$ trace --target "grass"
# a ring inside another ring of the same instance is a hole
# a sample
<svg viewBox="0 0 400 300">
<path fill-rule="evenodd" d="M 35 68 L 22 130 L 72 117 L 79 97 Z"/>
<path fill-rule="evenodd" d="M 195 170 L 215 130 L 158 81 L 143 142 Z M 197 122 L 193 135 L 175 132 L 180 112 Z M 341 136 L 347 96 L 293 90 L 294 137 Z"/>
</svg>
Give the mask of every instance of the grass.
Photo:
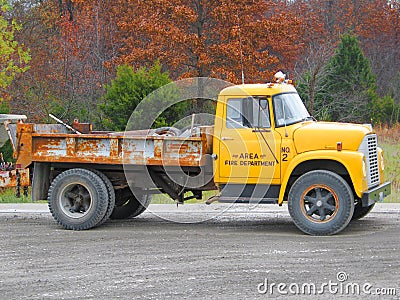
<svg viewBox="0 0 400 300">
<path fill-rule="evenodd" d="M 385 202 L 394 203 L 400 203 L 400 124 L 391 127 L 379 126 L 374 127 L 376 132 L 377 132 L 379 145 L 384 151 L 385 165 L 385 181 L 392 181 L 392 192 L 389 197 L 385 198 Z M 28 197 L 21 195 L 21 198 L 15 198 L 15 189 L 0 189 L 0 203 L 31 203 L 30 191 Z M 166 195 L 158 194 L 153 196 L 152 203 L 166 203 L 170 204 L 174 202 Z M 186 202 L 187 203 L 203 203 L 210 197 L 216 194 L 216 191 L 207 191 L 203 193 L 203 199 L 199 200 L 193 199 Z"/>
<path fill-rule="evenodd" d="M 22 187 L 21 190 L 21 197 L 19 198 L 16 197 L 16 189 L 14 188 L 1 188 L 0 191 L 0 203 L 30 203 L 32 202 L 30 194 L 30 192 L 29 191 L 28 196 L 25 196 L 24 197 Z"/>
<path fill-rule="evenodd" d="M 386 198 L 384 202 L 395 203 L 400 203 L 400 124 L 396 124 L 396 125 L 389 128 L 387 127 L 379 126 L 375 128 L 378 136 L 378 141 L 379 145 L 384 151 L 385 168 L 384 172 L 385 180 L 392 182 L 392 190 L 391 195 Z"/>
</svg>

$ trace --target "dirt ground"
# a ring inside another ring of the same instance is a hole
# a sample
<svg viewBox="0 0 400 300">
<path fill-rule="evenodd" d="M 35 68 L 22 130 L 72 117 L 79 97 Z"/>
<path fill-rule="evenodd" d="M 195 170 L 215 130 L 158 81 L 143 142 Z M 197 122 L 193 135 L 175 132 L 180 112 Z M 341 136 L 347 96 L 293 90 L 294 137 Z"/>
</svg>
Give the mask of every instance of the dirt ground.
<svg viewBox="0 0 400 300">
<path fill-rule="evenodd" d="M 243 206 L 235 206 L 225 211 L 227 207 L 221 204 L 214 204 L 207 208 L 197 205 L 186 205 L 182 208 L 166 205 L 151 205 L 150 210 L 137 218 L 123 221 L 109 221 L 100 227 L 86 231 L 68 231 L 61 228 L 46 210 L 19 210 L 0 208 L 0 299 L 260 299 L 277 298 L 288 299 L 400 299 L 400 205 L 391 210 L 378 209 L 362 220 L 354 222 L 342 233 L 329 237 L 315 237 L 304 235 L 295 227 L 286 211 L 286 207 L 277 208 L 269 206 L 253 209 Z M 391 294 L 378 297 L 376 293 Z M 361 290 L 350 290 L 357 285 Z"/>
</svg>

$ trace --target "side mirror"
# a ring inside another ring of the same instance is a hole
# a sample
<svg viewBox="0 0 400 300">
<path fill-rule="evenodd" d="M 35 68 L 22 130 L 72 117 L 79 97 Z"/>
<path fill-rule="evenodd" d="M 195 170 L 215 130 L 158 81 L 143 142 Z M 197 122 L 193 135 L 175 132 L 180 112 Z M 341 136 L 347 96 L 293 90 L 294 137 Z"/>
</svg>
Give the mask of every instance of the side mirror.
<svg viewBox="0 0 400 300">
<path fill-rule="evenodd" d="M 268 108 L 268 100 L 266 99 L 260 99 L 259 102 L 260 107 L 264 110 Z"/>
</svg>

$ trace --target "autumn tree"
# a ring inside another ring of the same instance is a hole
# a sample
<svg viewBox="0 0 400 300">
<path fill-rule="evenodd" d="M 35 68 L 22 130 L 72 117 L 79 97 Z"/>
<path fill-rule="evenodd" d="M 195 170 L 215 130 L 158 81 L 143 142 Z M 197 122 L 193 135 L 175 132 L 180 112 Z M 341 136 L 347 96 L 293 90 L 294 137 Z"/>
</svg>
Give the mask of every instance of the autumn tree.
<svg viewBox="0 0 400 300">
<path fill-rule="evenodd" d="M 47 1 L 31 0 L 31 5 L 26 4 L 27 0 L 15 0 L 13 4 L 13 11 L 28 28 L 21 33 L 19 38 L 25 41 L 32 49 L 32 67 L 27 76 L 18 81 L 13 92 L 14 101 L 16 106 L 29 112 L 29 117 L 35 121 L 42 121 L 51 113 L 55 114 L 66 120 L 70 121 L 75 118 L 101 124 L 101 114 L 98 108 L 98 104 L 104 93 L 103 85 L 109 81 L 114 72 L 106 68 L 105 63 L 113 57 L 118 49 L 115 18 L 111 13 L 110 4 L 103 1 Z"/>
<path fill-rule="evenodd" d="M 61 93 L 60 98 L 63 99 L 63 104 L 59 109 L 64 116 L 70 120 L 77 117 L 86 121 L 101 124 L 101 114 L 98 108 L 98 104 L 104 93 L 103 85 L 109 81 L 113 72 L 106 68 L 105 64 L 114 54 L 116 48 L 118 48 L 116 40 L 118 36 L 114 30 L 116 26 L 115 17 L 112 13 L 112 3 L 101 1 L 77 1 L 59 1 L 58 8 L 59 16 L 55 21 L 57 33 L 52 40 L 52 47 L 58 50 L 50 58 L 57 69 L 55 81 L 59 84 Z"/>
<path fill-rule="evenodd" d="M 28 63 L 31 58 L 27 49 L 15 40 L 15 33 L 21 29 L 21 26 L 14 20 L 9 18 L 8 14 L 10 7 L 7 0 L 0 0 L 0 108 L 1 112 L 7 112 L 9 109 L 7 101 L 7 88 L 14 79 L 16 75 L 24 72 L 29 68 Z"/>
<path fill-rule="evenodd" d="M 128 63 L 137 67 L 143 64 L 149 65 L 158 59 L 171 73 L 172 78 L 201 77 L 214 77 L 237 83 L 241 82 L 241 72 L 243 67 L 246 82 L 262 82 L 269 78 L 273 72 L 280 68 L 288 68 L 293 65 L 294 59 L 299 47 L 298 18 L 275 3 L 263 1 L 237 1 L 227 0 L 223 1 L 207 0 L 181 1 L 174 0 L 170 1 L 156 0 L 144 1 L 116 1 L 125 7 L 124 12 L 119 19 L 119 25 L 124 36 L 124 47 L 120 49 L 120 56 L 113 62 L 117 64 Z M 199 104 L 198 111 L 203 108 Z"/>
<path fill-rule="evenodd" d="M 69 104 L 66 98 L 63 97 L 63 83 L 59 80 L 64 74 L 59 66 L 61 65 L 55 55 L 61 51 L 53 42 L 60 36 L 60 32 L 58 28 L 58 22 L 60 15 L 56 1 L 22 0 L 16 0 L 12 2 L 12 8 L 11 12 L 14 18 L 18 20 L 24 29 L 17 33 L 17 39 L 23 41 L 30 48 L 32 59 L 30 62 L 30 69 L 22 76 L 17 76 L 10 90 L 11 104 L 15 113 L 23 113 L 27 115 L 30 121 L 36 122 L 43 121 L 49 113 L 60 115 L 65 111 L 61 108 Z"/>
</svg>

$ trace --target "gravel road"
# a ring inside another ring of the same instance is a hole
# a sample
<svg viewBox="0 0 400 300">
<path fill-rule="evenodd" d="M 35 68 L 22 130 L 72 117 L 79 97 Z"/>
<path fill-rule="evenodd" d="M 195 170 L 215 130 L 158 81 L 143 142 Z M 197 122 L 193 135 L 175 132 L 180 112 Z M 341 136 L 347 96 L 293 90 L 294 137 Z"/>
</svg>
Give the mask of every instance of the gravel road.
<svg viewBox="0 0 400 300">
<path fill-rule="evenodd" d="M 241 205 L 230 206 L 221 204 L 205 205 L 185 205 L 178 208 L 172 205 L 150 205 L 150 211 L 137 218 L 123 221 L 109 221 L 100 227 L 86 231 L 67 231 L 58 226 L 49 213 L 45 205 L 0 205 L 0 299 L 268 299 L 272 298 L 293 299 L 321 299 L 324 293 L 323 299 L 400 299 L 400 204 L 380 205 L 363 220 L 353 222 L 343 233 L 329 237 L 313 237 L 302 234 L 293 224 L 287 212 L 287 207 L 263 206 L 254 208 Z M 367 294 L 392 294 L 379 297 Z"/>
</svg>

